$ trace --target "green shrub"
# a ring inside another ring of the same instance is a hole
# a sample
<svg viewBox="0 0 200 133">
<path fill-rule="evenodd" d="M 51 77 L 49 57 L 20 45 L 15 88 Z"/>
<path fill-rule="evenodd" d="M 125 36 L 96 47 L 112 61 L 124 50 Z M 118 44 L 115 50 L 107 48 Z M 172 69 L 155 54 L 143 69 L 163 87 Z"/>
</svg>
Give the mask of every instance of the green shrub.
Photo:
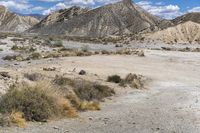
<svg viewBox="0 0 200 133">
<path fill-rule="evenodd" d="M 121 77 L 117 75 L 111 75 L 113 76 L 109 76 L 107 80 L 108 82 L 119 83 L 122 81 Z"/>
</svg>

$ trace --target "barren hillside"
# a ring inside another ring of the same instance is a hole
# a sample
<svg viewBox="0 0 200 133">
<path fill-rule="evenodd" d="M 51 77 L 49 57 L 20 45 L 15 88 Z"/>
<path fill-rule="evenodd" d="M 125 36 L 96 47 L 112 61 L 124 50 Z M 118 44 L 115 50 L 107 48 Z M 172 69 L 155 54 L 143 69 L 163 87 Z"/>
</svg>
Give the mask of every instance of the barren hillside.
<svg viewBox="0 0 200 133">
<path fill-rule="evenodd" d="M 198 23 L 200 23 L 200 13 L 196 13 L 198 12 L 194 13 L 189 13 L 182 16 L 178 17 L 171 21 L 176 25 L 177 25 L 181 23 L 186 23 L 184 22 L 190 21 Z"/>
<path fill-rule="evenodd" d="M 133 4 L 131 0 L 124 0 L 117 3 L 111 4 L 91 10 L 82 13 L 82 9 L 80 15 L 70 15 L 69 11 L 67 10 L 61 14 L 58 12 L 54 13 L 47 17 L 39 24 L 30 29 L 29 32 L 35 33 L 50 34 L 62 34 L 74 36 L 88 36 L 97 37 L 109 35 L 113 35 L 132 34 L 140 32 L 148 32 L 157 30 L 163 27 L 163 23 L 168 23 L 168 21 L 161 19 L 150 14 L 135 4 Z M 74 16 L 72 17 L 67 17 L 70 19 L 66 19 L 62 16 Z"/>
<path fill-rule="evenodd" d="M 164 30 L 155 32 L 156 33 L 149 34 L 146 38 L 154 40 L 158 40 L 163 41 L 169 43 L 185 43 L 200 42 L 200 24 L 189 21 L 184 23 L 183 23 L 173 27 L 168 28 Z"/>
<path fill-rule="evenodd" d="M 22 32 L 28 29 L 39 22 L 37 19 L 29 16 L 20 16 L 16 14 L 9 12 L 8 9 L 3 6 L 0 6 L 0 31 L 7 31 L 18 32 Z"/>
</svg>

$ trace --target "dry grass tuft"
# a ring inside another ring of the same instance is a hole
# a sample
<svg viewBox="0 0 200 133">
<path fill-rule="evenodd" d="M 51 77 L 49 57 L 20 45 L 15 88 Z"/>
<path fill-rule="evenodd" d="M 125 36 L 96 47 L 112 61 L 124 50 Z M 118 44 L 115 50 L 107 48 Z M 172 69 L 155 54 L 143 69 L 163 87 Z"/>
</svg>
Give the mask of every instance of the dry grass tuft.
<svg viewBox="0 0 200 133">
<path fill-rule="evenodd" d="M 80 106 L 80 110 L 92 110 L 90 111 L 100 110 L 101 109 L 100 106 L 99 102 L 89 101 L 90 102 L 86 101 L 83 101 Z"/>
<path fill-rule="evenodd" d="M 10 116 L 12 122 L 16 124 L 18 127 L 25 128 L 27 126 L 26 121 L 23 116 L 23 113 L 21 112 L 12 112 Z"/>
<path fill-rule="evenodd" d="M 72 107 L 70 102 L 68 101 L 70 100 L 65 99 L 61 99 L 58 103 L 61 108 L 63 111 L 62 110 L 62 115 L 67 116 L 69 118 L 77 118 L 78 117 L 78 113 L 76 109 L 73 107 Z"/>
</svg>

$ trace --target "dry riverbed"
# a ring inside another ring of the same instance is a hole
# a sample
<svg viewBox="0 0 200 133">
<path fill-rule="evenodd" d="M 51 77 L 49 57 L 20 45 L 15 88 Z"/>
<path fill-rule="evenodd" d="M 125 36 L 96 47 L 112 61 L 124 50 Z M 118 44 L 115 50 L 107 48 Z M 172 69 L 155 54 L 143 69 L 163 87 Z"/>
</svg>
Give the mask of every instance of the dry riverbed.
<svg viewBox="0 0 200 133">
<path fill-rule="evenodd" d="M 105 82 L 107 76 L 117 74 L 124 78 L 129 73 L 135 73 L 143 75 L 151 79 L 151 80 L 144 90 L 136 90 L 129 88 L 122 88 L 114 84 L 110 84 L 116 90 L 117 94 L 113 97 L 106 99 L 107 100 L 100 105 L 102 106 L 100 111 L 88 111 L 80 114 L 80 118 L 74 119 L 65 119 L 53 121 L 46 123 L 28 123 L 27 128 L 19 128 L 15 127 L 7 128 L 1 128 L 0 132 L 7 133 L 63 133 L 67 132 L 74 133 L 80 132 L 81 133 L 100 133 L 104 132 L 109 133 L 111 132 L 116 133 L 127 132 L 125 133 L 139 132 L 144 133 L 165 132 L 167 133 L 172 132 L 176 133 L 185 132 L 189 132 L 198 133 L 200 130 L 200 104 L 199 100 L 200 94 L 200 53 L 192 52 L 162 51 L 152 50 L 145 50 L 145 57 L 140 57 L 128 55 L 97 55 L 85 57 L 67 57 L 56 59 L 48 59 L 37 61 L 32 61 L 28 65 L 27 62 L 19 62 L 18 67 L 13 67 L 12 65 L 6 68 L 0 66 L 0 70 L 6 70 L 18 74 L 18 73 L 39 72 L 45 74 L 42 69 L 45 67 L 55 67 L 57 73 L 64 73 L 69 76 L 74 77 L 78 76 L 78 72 L 83 69 L 88 73 L 83 77 L 92 80 L 97 80 L 101 82 Z"/>
</svg>

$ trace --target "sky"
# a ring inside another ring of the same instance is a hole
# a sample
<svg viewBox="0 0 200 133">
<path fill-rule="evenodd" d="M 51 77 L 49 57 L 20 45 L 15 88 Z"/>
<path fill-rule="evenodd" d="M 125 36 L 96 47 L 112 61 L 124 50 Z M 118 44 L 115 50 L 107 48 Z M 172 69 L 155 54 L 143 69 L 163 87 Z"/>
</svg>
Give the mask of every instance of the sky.
<svg viewBox="0 0 200 133">
<path fill-rule="evenodd" d="M 11 11 L 16 12 L 22 14 L 39 14 L 48 15 L 48 14 L 57 10 L 66 8 L 70 7 L 74 5 L 78 5 L 78 6 L 94 8 L 111 3 L 113 3 L 121 0 L 0 0 L 0 5 L 3 5 L 10 9 Z M 200 12 L 200 0 L 134 0 L 134 4 L 135 3 L 139 5 L 146 10 L 154 15 L 159 16 L 166 19 L 171 19 L 189 12 Z"/>
</svg>

